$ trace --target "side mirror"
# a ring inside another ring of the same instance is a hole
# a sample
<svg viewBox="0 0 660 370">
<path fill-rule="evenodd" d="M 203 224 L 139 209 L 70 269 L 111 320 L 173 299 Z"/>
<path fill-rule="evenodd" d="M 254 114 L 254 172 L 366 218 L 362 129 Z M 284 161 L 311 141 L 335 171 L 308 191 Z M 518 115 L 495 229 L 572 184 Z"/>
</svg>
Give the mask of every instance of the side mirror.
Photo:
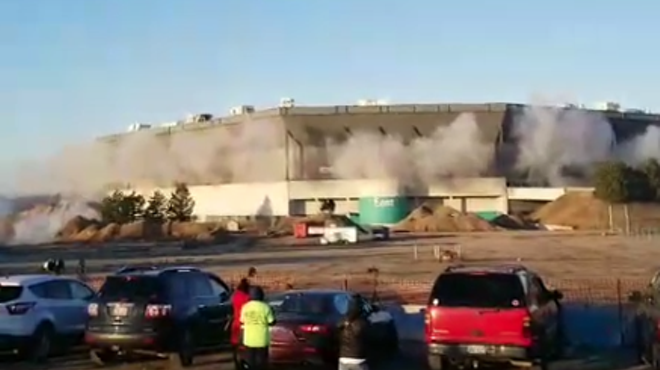
<svg viewBox="0 0 660 370">
<path fill-rule="evenodd" d="M 221 300 L 223 302 L 227 301 L 229 298 L 229 293 L 224 291 L 219 294 L 220 301 Z"/>
<path fill-rule="evenodd" d="M 551 294 L 552 299 L 558 301 L 563 300 L 564 296 L 562 292 L 558 290 L 553 290 Z"/>
<path fill-rule="evenodd" d="M 549 292 L 548 290 L 545 296 L 545 300 L 546 302 L 555 301 L 559 301 L 563 299 L 563 295 L 560 291 L 556 290 L 550 290 Z"/>
<path fill-rule="evenodd" d="M 628 297 L 628 301 L 632 303 L 640 303 L 645 299 L 640 291 L 634 291 L 630 293 Z"/>
</svg>

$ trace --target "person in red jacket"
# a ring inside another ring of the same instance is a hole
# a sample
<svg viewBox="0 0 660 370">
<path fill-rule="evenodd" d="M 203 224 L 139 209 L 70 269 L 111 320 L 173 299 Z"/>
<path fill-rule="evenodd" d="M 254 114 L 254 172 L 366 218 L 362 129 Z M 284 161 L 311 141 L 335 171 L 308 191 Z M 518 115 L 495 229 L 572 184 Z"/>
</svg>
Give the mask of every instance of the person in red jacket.
<svg viewBox="0 0 660 370">
<path fill-rule="evenodd" d="M 239 348 L 241 341 L 241 325 L 240 320 L 242 307 L 250 300 L 249 291 L 250 285 L 247 278 L 243 278 L 239 283 L 232 297 L 233 316 L 231 326 L 231 342 L 233 349 L 233 358 L 236 369 L 242 369 L 239 353 Z"/>
</svg>

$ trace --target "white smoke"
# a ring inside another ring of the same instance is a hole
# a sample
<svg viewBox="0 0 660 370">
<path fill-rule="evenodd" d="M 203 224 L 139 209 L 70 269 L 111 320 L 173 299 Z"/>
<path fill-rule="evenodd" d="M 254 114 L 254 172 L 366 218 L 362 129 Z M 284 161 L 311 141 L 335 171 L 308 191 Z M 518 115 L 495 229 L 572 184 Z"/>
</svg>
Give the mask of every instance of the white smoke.
<svg viewBox="0 0 660 370">
<path fill-rule="evenodd" d="M 66 222 L 77 215 L 96 219 L 96 212 L 88 204 L 101 199 L 111 188 L 143 185 L 170 186 L 176 182 L 199 183 L 212 183 L 234 181 L 270 181 L 285 178 L 285 161 L 274 162 L 276 158 L 281 158 L 283 153 L 281 135 L 276 125 L 260 121 L 248 121 L 241 125 L 226 124 L 225 128 L 201 131 L 183 131 L 173 135 L 159 135 L 150 129 L 126 135 L 116 142 L 104 142 L 98 141 L 67 146 L 48 159 L 19 166 L 12 175 L 11 194 L 16 196 L 37 195 L 60 195 L 63 200 L 53 207 L 15 215 L 13 243 L 42 243 L 53 239 Z M 9 214 L 20 212 L 14 209 L 12 200 L 8 198 L 0 204 L 0 211 Z"/>
<path fill-rule="evenodd" d="M 77 216 L 81 216 L 90 219 L 98 219 L 98 213 L 83 200 L 73 199 L 65 200 L 63 199 L 56 205 L 49 207 L 38 207 L 34 209 L 25 211 L 24 213 L 19 215 L 13 225 L 13 236 L 11 240 L 11 244 L 34 244 L 47 243 L 53 241 L 59 231 L 65 226 L 67 222 Z"/>
<path fill-rule="evenodd" d="M 428 184 L 443 178 L 454 177 L 474 177 L 485 174 L 492 165 L 494 145 L 486 143 L 481 137 L 481 133 L 474 115 L 470 113 L 464 113 L 448 125 L 438 127 L 430 136 L 417 138 L 405 143 L 400 137 L 367 132 L 357 132 L 342 143 L 330 145 L 330 155 L 331 171 L 334 176 L 344 179 L 354 179 L 358 178 L 373 179 L 394 178 L 405 184 L 422 182 Z"/>
<path fill-rule="evenodd" d="M 523 113 L 516 117 L 513 126 L 513 136 L 517 143 L 517 159 L 515 169 L 527 175 L 527 180 L 533 183 L 547 183 L 552 186 L 559 186 L 568 185 L 571 179 L 563 172 L 568 168 L 587 174 L 597 163 L 611 158 L 615 144 L 614 132 L 606 118 L 599 113 L 575 109 L 568 109 L 544 106 L 532 106 L 524 109 Z"/>
<path fill-rule="evenodd" d="M 660 161 L 660 127 L 656 126 L 648 126 L 642 134 L 635 137 L 620 144 L 617 148 L 617 157 L 623 161 L 630 165 L 638 165 L 646 160 L 653 159 Z"/>
</svg>

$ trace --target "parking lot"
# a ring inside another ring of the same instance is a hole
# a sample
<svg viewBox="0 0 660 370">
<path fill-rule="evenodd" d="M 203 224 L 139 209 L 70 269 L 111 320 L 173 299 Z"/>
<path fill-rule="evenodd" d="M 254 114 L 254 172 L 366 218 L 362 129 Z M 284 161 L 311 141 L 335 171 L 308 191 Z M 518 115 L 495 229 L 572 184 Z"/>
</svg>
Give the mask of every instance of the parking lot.
<svg viewBox="0 0 660 370">
<path fill-rule="evenodd" d="M 494 263 L 517 261 L 531 266 L 549 279 L 562 282 L 576 281 L 575 292 L 587 299 L 587 305 L 595 303 L 590 295 L 595 292 L 610 298 L 610 286 L 594 289 L 591 282 L 621 277 L 643 281 L 653 272 L 652 261 L 659 252 L 656 248 L 650 248 L 647 240 L 633 240 L 616 237 L 580 236 L 565 236 L 499 233 L 490 235 L 451 236 L 434 239 L 409 240 L 381 245 L 364 245 L 348 248 L 317 248 L 271 244 L 239 250 L 234 248 L 201 250 L 186 252 L 138 248 L 133 252 L 124 250 L 115 254 L 111 248 L 99 253 L 90 250 L 84 251 L 91 274 L 101 274 L 128 264 L 155 263 L 196 265 L 216 272 L 223 276 L 239 274 L 249 266 L 256 266 L 262 276 L 274 276 L 281 281 L 302 287 L 312 283 L 309 278 L 313 275 L 319 285 L 338 287 L 341 281 L 352 274 L 363 274 L 370 267 L 377 267 L 390 286 L 404 289 L 412 281 L 418 290 L 420 286 L 417 282 L 428 284 L 442 267 L 434 257 L 434 248 L 453 249 L 459 247 L 467 261 Z M 618 370 L 638 368 L 629 352 L 614 346 L 581 352 L 552 365 L 552 369 L 568 369 Z M 51 251 L 40 255 L 37 251 L 9 251 L 0 268 L 9 273 L 18 273 L 24 270 L 33 271 L 38 262 L 61 253 L 66 256 L 69 266 L 74 265 L 78 252 Z M 94 368 L 83 352 L 53 359 L 49 365 L 37 366 L 5 360 L 3 365 L 21 369 L 34 369 L 38 368 L 84 370 Z M 406 342 L 402 347 L 404 356 L 376 369 L 424 369 L 422 344 Z M 228 354 L 213 354 L 198 358 L 193 369 L 233 369 Z M 171 369 L 167 361 L 141 359 L 111 366 L 123 369 Z M 406 331 L 421 331 L 418 325 Z M 599 332 L 591 337 L 602 336 Z"/>
</svg>

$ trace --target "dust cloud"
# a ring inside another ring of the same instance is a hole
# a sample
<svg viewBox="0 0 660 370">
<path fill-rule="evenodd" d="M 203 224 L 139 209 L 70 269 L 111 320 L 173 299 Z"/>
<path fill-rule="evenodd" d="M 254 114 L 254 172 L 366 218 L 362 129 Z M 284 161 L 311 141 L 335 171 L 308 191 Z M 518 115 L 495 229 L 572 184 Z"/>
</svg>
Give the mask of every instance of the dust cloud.
<svg viewBox="0 0 660 370">
<path fill-rule="evenodd" d="M 178 182 L 197 184 L 226 182 L 273 181 L 284 178 L 285 165 L 283 160 L 279 163 L 273 163 L 277 158 L 281 158 L 282 141 L 276 125 L 261 121 L 248 121 L 241 125 L 226 124 L 225 130 L 183 131 L 175 135 L 159 135 L 152 130 L 139 131 L 125 136 L 115 143 L 98 141 L 68 146 L 44 160 L 21 164 L 9 175 L 12 180 L 9 189 L 3 189 L 8 196 L 0 201 L 0 218 L 13 217 L 13 243 L 43 243 L 53 239 L 66 222 L 78 214 L 88 218 L 98 218 L 97 213 L 89 204 L 100 199 L 112 189 L 135 187 L 166 187 Z M 35 212 L 21 212 L 14 209 L 12 199 L 32 195 L 58 195 L 62 200 L 55 206 Z"/>
<path fill-rule="evenodd" d="M 447 126 L 438 127 L 430 136 L 417 138 L 405 144 L 401 137 L 368 132 L 357 132 L 342 143 L 329 143 L 330 171 L 337 179 L 381 179 L 386 178 L 395 179 L 405 185 L 420 184 L 428 184 L 440 179 L 455 177 L 477 177 L 486 174 L 492 166 L 494 155 L 494 144 L 483 141 L 475 116 L 470 113 L 464 113 Z"/>
<path fill-rule="evenodd" d="M 616 144 L 615 136 L 610 124 L 601 113 L 582 110 L 543 106 L 530 106 L 523 109 L 521 113 L 514 118 L 512 134 L 517 147 L 517 158 L 514 170 L 525 175 L 527 183 L 557 186 L 570 185 L 584 180 L 593 168 L 595 164 L 611 158 Z"/>
<path fill-rule="evenodd" d="M 514 118 L 512 133 L 517 153 L 515 168 L 518 174 L 524 174 L 526 183 L 533 184 L 555 186 L 588 185 L 588 179 L 597 163 L 610 160 L 617 160 L 635 166 L 650 158 L 660 160 L 660 128 L 656 126 L 648 126 L 639 134 L 618 142 L 612 127 L 602 112 L 545 105 L 534 105 L 526 108 Z"/>
</svg>

